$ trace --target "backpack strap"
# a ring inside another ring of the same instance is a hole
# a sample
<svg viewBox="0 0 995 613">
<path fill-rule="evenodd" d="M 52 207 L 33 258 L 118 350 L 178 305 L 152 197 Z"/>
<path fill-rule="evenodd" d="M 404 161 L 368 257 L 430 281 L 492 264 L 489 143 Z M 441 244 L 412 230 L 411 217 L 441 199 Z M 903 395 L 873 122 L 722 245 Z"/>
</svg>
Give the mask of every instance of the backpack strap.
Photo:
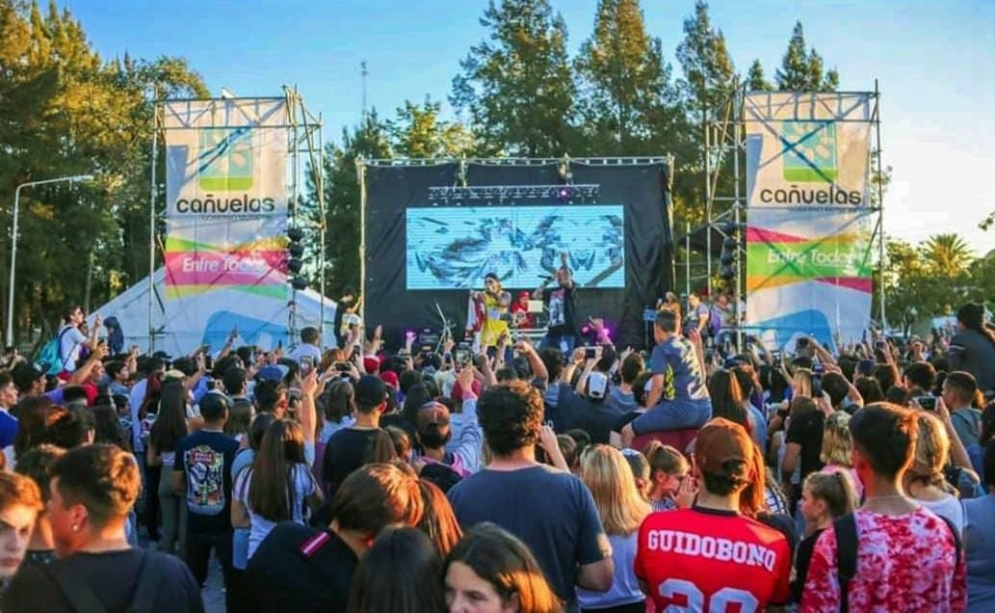
<svg viewBox="0 0 995 613">
<path fill-rule="evenodd" d="M 959 565 L 962 559 L 962 553 L 963 549 L 961 536 L 958 530 L 951 520 L 946 517 L 939 515 L 937 515 L 949 528 L 954 538 L 956 558 L 955 559 L 955 564 Z M 960 508 L 963 514 L 963 507 Z"/>
<path fill-rule="evenodd" d="M 77 613 L 107 613 L 107 610 L 97 597 L 90 586 L 78 575 L 67 572 L 62 566 L 57 563 L 53 565 L 40 566 L 40 568 L 54 580 L 59 589 L 68 600 Z"/>
<path fill-rule="evenodd" d="M 151 613 L 156 610 L 156 606 L 163 577 L 166 576 L 166 555 L 150 551 L 144 550 L 140 566 L 140 570 L 133 597 L 129 609 L 129 613 Z"/>
<path fill-rule="evenodd" d="M 848 590 L 850 582 L 855 576 L 856 572 L 858 539 L 857 529 L 854 514 L 850 513 L 834 521 L 834 528 L 837 544 L 837 552 L 836 561 L 840 594 L 840 613 L 848 613 Z"/>
</svg>

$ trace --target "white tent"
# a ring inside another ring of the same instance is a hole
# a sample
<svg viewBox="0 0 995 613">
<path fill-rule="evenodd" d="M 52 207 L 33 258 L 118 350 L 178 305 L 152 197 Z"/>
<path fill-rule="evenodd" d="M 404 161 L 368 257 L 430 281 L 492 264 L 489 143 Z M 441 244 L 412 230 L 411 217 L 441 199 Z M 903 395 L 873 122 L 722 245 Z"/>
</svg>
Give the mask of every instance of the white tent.
<svg viewBox="0 0 995 613">
<path fill-rule="evenodd" d="M 288 289 L 286 300 L 247 294 L 236 289 L 222 289 L 205 294 L 187 307 L 184 312 L 165 314 L 163 289 L 165 268 L 159 268 L 154 275 L 153 325 L 155 332 L 154 349 L 176 356 L 190 353 L 206 343 L 214 351 L 219 351 L 232 330 L 238 330 L 237 346 L 251 344 L 269 350 L 280 344 L 285 347 L 295 345 L 300 339 L 288 337 L 289 316 L 292 305 L 296 310 L 296 327 L 298 332 L 309 325 L 322 331 L 322 343 L 327 346 L 334 345 L 334 319 L 337 304 L 310 289 L 293 293 Z M 91 319 L 99 314 L 104 320 L 114 316 L 123 331 L 125 348 L 136 345 L 143 351 L 149 350 L 149 286 L 147 277 L 91 313 Z M 324 303 L 324 325 L 320 325 L 322 300 Z"/>
</svg>

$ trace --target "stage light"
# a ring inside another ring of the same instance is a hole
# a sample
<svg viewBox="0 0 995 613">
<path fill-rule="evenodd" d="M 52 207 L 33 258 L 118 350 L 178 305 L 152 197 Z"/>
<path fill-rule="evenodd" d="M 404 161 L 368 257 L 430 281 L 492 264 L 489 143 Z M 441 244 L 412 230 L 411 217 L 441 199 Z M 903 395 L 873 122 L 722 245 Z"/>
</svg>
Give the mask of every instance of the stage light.
<svg viewBox="0 0 995 613">
<path fill-rule="evenodd" d="M 304 253 L 304 245 L 297 243 L 289 246 L 288 250 L 291 256 L 295 258 L 301 258 Z"/>
<path fill-rule="evenodd" d="M 287 266 L 289 271 L 294 274 L 298 274 L 301 270 L 303 266 L 303 262 L 298 258 L 290 258 L 287 262 Z"/>
<path fill-rule="evenodd" d="M 307 280 L 301 277 L 294 277 L 291 281 L 291 285 L 295 291 L 302 291 L 307 289 L 308 285 Z"/>
</svg>

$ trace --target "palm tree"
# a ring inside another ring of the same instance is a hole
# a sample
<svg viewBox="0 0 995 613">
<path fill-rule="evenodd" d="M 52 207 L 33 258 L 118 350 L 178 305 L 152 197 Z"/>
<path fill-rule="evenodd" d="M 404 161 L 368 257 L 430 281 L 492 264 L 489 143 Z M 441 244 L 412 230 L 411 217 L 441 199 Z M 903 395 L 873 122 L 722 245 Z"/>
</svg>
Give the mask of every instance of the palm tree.
<svg viewBox="0 0 995 613">
<path fill-rule="evenodd" d="M 931 236 L 922 247 L 922 254 L 926 261 L 926 265 L 933 269 L 938 274 L 949 277 L 954 277 L 965 271 L 972 258 L 970 250 L 964 240 L 956 234 L 939 234 Z"/>
</svg>

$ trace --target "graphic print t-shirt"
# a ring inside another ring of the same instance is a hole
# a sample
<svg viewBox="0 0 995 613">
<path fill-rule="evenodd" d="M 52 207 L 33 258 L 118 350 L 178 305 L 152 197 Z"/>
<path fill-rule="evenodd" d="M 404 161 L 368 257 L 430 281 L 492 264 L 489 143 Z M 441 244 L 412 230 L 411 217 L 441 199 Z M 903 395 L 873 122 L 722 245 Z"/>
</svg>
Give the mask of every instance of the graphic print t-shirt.
<svg viewBox="0 0 995 613">
<path fill-rule="evenodd" d="M 674 336 L 654 348 L 651 359 L 651 369 L 654 375 L 663 375 L 665 381 L 672 381 L 672 391 L 665 388 L 664 393 L 660 398 L 683 401 L 690 400 L 701 400 L 709 398 L 708 390 L 705 385 L 700 363 L 690 342 L 681 337 Z"/>
<path fill-rule="evenodd" d="M 186 477 L 186 500 L 188 511 L 188 527 L 196 532 L 222 532 L 231 529 L 230 510 L 232 483 L 230 471 L 238 445 L 237 441 L 220 432 L 201 430 L 180 440 L 175 448 L 177 468 L 181 468 Z"/>
<path fill-rule="evenodd" d="M 674 609 L 694 611 L 737 611 L 748 613 L 765 610 L 767 606 L 784 604 L 788 602 L 791 564 L 789 543 L 782 533 L 757 521 L 734 513 L 697 508 L 650 514 L 640 527 L 637 554 L 634 565 L 636 576 L 646 581 L 658 611 Z"/>
<path fill-rule="evenodd" d="M 574 319 L 574 295 L 576 290 L 572 287 L 568 288 L 559 287 L 549 292 L 548 310 L 549 314 L 549 334 L 555 336 L 576 336 L 576 330 Z"/>
<path fill-rule="evenodd" d="M 954 536 L 946 523 L 928 510 L 921 508 L 901 516 L 888 516 L 864 510 L 855 511 L 858 540 L 858 550 L 855 576 L 848 585 L 849 611 L 892 611 L 898 602 L 905 611 L 951 612 L 964 610 L 966 606 L 966 568 L 963 556 L 958 564 Z M 834 529 L 827 529 L 818 539 L 809 566 L 802 598 L 801 612 L 835 612 L 839 610 L 840 596 L 837 565 L 837 541 Z"/>
</svg>

